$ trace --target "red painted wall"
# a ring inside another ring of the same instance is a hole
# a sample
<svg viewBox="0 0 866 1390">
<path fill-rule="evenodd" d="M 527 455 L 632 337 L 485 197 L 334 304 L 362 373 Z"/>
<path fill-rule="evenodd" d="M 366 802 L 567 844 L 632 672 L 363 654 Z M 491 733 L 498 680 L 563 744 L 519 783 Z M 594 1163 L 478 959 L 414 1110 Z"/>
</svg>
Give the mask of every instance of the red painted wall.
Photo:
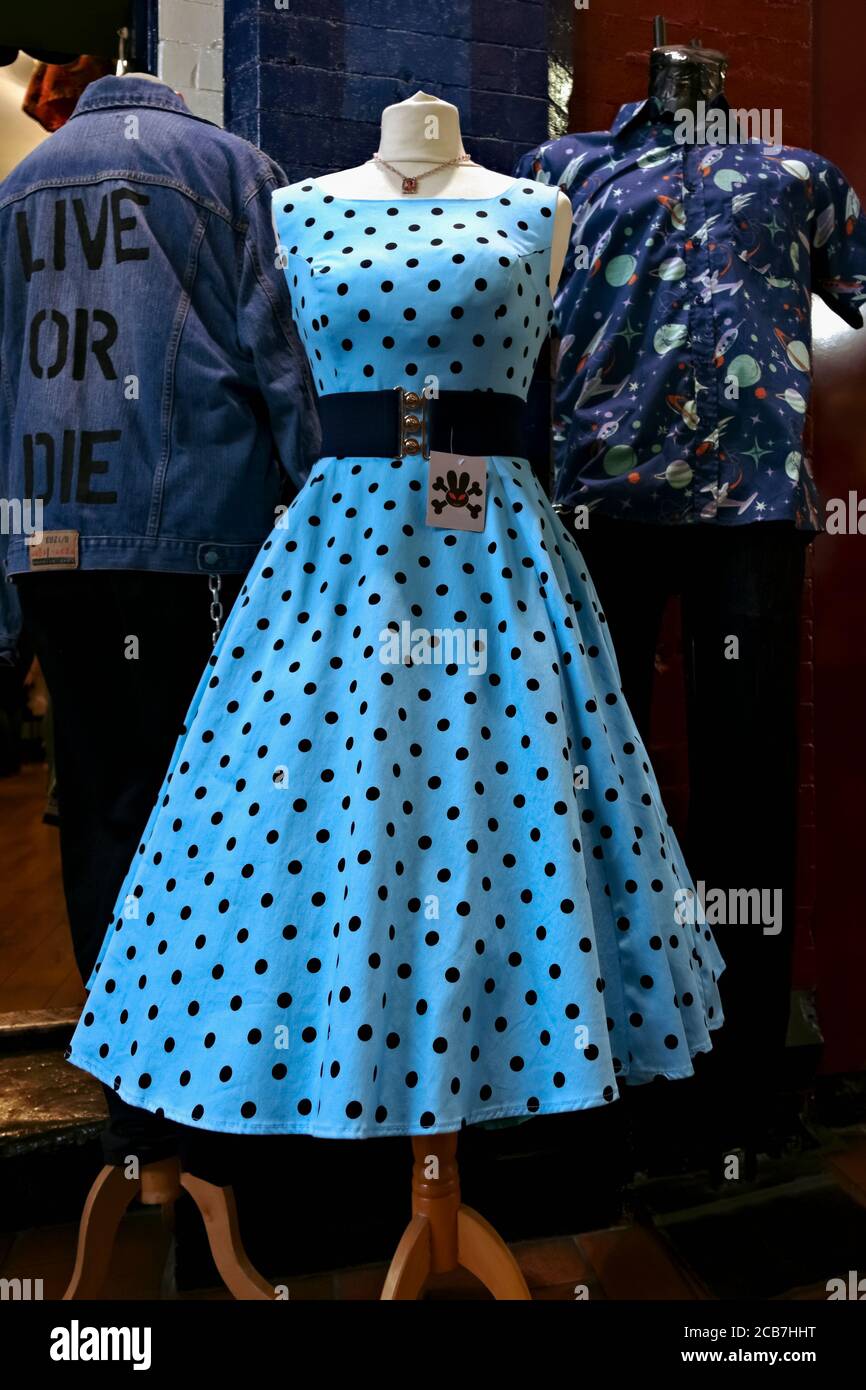
<svg viewBox="0 0 866 1390">
<path fill-rule="evenodd" d="M 821 537 L 814 548 L 805 602 L 801 675 L 801 767 L 796 987 L 817 987 L 819 1010 L 826 1041 L 825 1071 L 866 1069 L 866 899 L 859 881 L 866 794 L 866 537 Z M 860 0 L 728 0 L 666 0 L 667 41 L 698 39 L 730 56 L 727 91 L 732 106 L 782 108 L 784 142 L 817 149 L 838 163 L 866 198 L 866 117 L 863 113 L 863 48 L 866 37 L 866 8 Z M 637 0 L 612 0 L 602 6 L 591 1 L 588 9 L 575 11 L 575 77 L 570 126 L 578 130 L 607 128 L 620 104 L 645 95 L 655 7 Z M 839 331 L 830 344 L 816 347 L 813 446 L 816 474 L 825 496 L 842 496 L 853 486 L 866 498 L 866 330 L 858 335 L 836 320 Z M 683 752 L 684 716 L 674 614 L 665 629 L 654 726 L 654 755 L 673 819 L 682 826 L 687 796 Z"/>
<path fill-rule="evenodd" d="M 661 11 L 666 18 L 668 43 L 698 38 L 706 47 L 718 48 L 730 57 L 727 92 L 734 107 L 782 107 L 786 142 L 811 145 L 813 100 L 811 44 L 813 0 L 730 0 L 722 6 L 715 0 L 657 0 L 656 6 L 636 0 L 590 0 L 587 10 L 575 9 L 575 87 L 571 108 L 572 130 L 607 128 L 620 103 L 646 95 L 653 16 Z M 822 7 L 857 9 L 862 0 L 822 0 Z"/>
<path fill-rule="evenodd" d="M 815 733 L 818 883 L 815 923 L 819 1012 L 825 1037 L 824 1069 L 830 1071 L 866 1070 L 866 904 L 863 838 L 866 807 L 866 535 L 825 536 L 815 545 Z M 844 170 L 866 205 L 866 117 L 863 106 L 863 49 L 866 38 L 866 6 L 858 0 L 814 0 L 814 146 Z M 833 321 L 833 336 L 817 340 L 815 355 L 815 464 L 817 477 L 826 496 L 846 497 L 851 488 L 866 499 L 866 328 L 856 333 Z"/>
</svg>

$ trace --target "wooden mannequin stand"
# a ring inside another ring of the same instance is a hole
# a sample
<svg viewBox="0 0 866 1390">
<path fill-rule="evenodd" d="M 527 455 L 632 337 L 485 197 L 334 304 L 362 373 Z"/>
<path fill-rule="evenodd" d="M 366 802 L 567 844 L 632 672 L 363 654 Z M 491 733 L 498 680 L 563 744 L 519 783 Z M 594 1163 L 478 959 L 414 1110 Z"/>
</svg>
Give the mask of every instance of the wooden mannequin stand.
<svg viewBox="0 0 866 1390">
<path fill-rule="evenodd" d="M 160 1205 L 168 1216 L 183 1188 L 189 1192 L 203 1218 L 212 1256 L 225 1285 L 237 1300 L 275 1300 L 275 1291 L 252 1266 L 241 1243 L 234 1196 L 231 1187 L 219 1187 L 182 1170 L 176 1156 L 143 1166 L 139 1181 L 126 1177 L 122 1167 L 107 1165 L 100 1172 L 88 1194 L 80 1224 L 75 1267 L 63 1300 L 98 1299 L 101 1295 L 120 1221 L 136 1194 L 143 1205 Z"/>
<path fill-rule="evenodd" d="M 429 1136 L 413 1136 L 412 1218 L 395 1252 L 381 1295 L 381 1300 L 412 1300 L 417 1298 L 430 1274 L 451 1272 L 459 1266 L 473 1273 L 498 1300 L 530 1300 L 530 1294 L 517 1262 L 502 1239 L 481 1215 L 461 1203 L 457 1158 L 457 1131 Z M 426 1176 L 432 1160 L 436 1162 L 438 1178 Z"/>
</svg>

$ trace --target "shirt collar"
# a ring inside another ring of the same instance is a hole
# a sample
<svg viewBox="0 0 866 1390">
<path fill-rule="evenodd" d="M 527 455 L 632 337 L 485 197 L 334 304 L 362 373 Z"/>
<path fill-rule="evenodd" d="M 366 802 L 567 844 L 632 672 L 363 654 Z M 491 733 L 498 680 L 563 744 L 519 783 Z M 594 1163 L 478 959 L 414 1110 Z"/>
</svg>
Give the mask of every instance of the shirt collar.
<svg viewBox="0 0 866 1390">
<path fill-rule="evenodd" d="M 189 116 L 193 115 L 180 96 L 167 85 L 130 75 L 122 77 L 107 76 L 90 83 L 83 92 L 73 112 L 73 117 L 95 110 L 122 107 L 146 107 L 172 111 Z"/>
<path fill-rule="evenodd" d="M 624 104 L 620 108 L 610 128 L 612 136 L 621 136 L 634 126 L 666 120 L 666 113 L 661 112 L 655 97 L 648 97 L 641 100 Z M 724 94 L 720 92 L 706 107 L 707 111 L 718 109 L 729 112 L 729 104 Z"/>
</svg>

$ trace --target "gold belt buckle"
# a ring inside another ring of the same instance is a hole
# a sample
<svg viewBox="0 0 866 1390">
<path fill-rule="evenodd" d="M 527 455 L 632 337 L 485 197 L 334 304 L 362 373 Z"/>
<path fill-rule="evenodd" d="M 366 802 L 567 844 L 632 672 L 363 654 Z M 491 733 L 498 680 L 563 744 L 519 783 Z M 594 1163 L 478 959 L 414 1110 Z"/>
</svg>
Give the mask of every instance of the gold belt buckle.
<svg viewBox="0 0 866 1390">
<path fill-rule="evenodd" d="M 400 457 L 421 455 L 425 459 L 429 459 L 428 420 L 428 401 L 426 397 L 414 391 L 405 391 L 403 387 L 399 386 L 394 388 L 399 393 L 398 404 L 400 421 L 399 432 L 399 449 Z"/>
</svg>

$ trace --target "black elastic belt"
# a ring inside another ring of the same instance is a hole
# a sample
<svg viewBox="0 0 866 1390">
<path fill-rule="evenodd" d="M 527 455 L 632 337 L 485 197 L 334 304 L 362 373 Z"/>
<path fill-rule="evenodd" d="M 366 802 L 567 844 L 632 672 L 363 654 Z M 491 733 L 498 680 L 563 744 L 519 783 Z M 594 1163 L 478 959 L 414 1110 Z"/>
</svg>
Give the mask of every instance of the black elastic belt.
<svg viewBox="0 0 866 1390">
<path fill-rule="evenodd" d="M 390 390 L 331 393 L 317 397 L 322 430 L 321 457 L 342 456 L 399 458 L 405 455 L 428 455 L 431 449 L 470 455 L 526 456 L 524 432 L 525 404 L 521 398 L 508 393 L 448 390 L 433 398 L 399 388 Z"/>
</svg>

